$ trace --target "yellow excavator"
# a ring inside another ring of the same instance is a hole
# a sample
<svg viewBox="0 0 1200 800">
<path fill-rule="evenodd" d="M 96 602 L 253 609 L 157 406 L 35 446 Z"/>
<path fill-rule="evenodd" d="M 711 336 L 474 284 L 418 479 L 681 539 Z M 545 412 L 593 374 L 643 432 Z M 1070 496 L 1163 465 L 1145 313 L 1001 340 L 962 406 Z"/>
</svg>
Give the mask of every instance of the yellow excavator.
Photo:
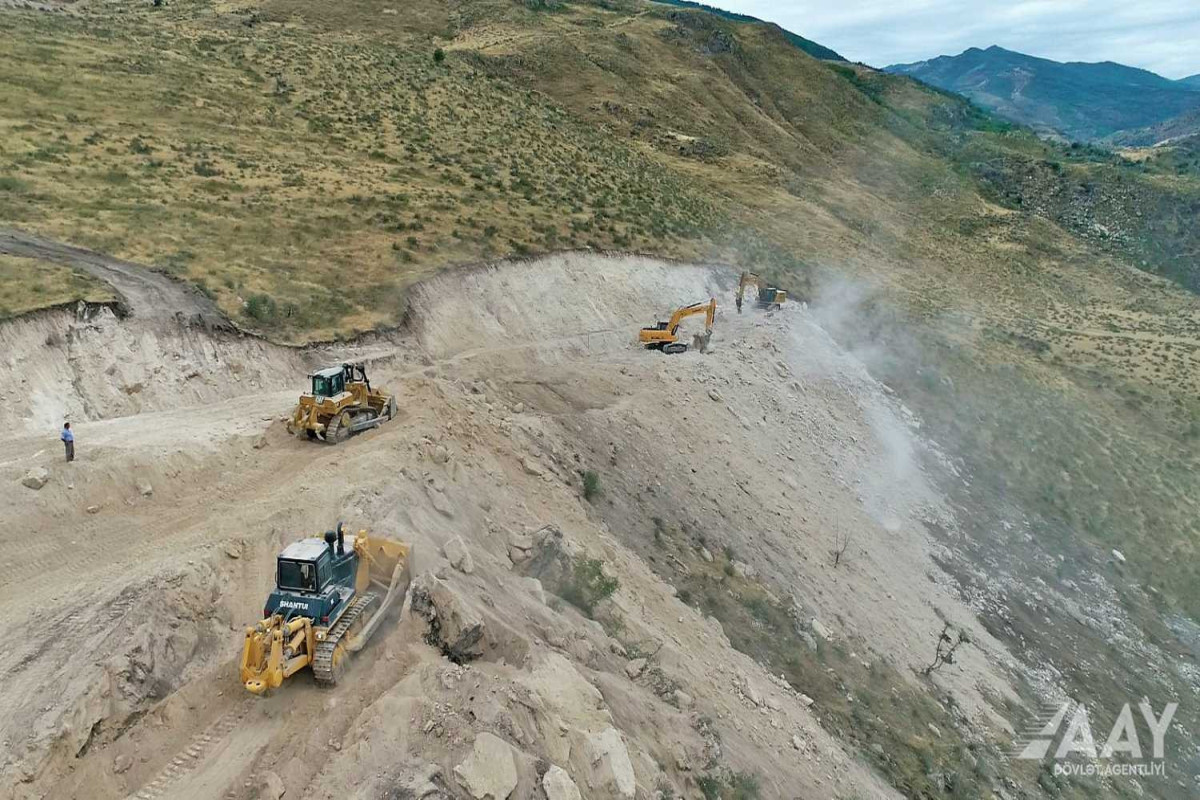
<svg viewBox="0 0 1200 800">
<path fill-rule="evenodd" d="M 643 328 L 639 331 L 639 340 L 648 349 L 657 349 L 666 354 L 684 353 L 688 348 L 688 343 L 679 337 L 678 332 L 682 320 L 693 315 L 705 314 L 705 328 L 703 333 L 694 335 L 693 344 L 701 353 L 706 351 L 711 338 L 717 305 L 714 297 L 707 301 L 677 308 L 668 320 L 657 322 L 654 326 Z"/>
<path fill-rule="evenodd" d="M 319 684 L 334 686 L 343 674 L 349 656 L 363 647 L 395 602 L 405 596 L 410 580 L 410 547 L 406 544 L 358 531 L 348 545 L 341 522 L 335 530 L 327 531 L 323 537 L 307 538 L 287 546 L 277 557 L 276 584 L 263 609 L 263 620 L 246 629 L 239 677 L 247 690 L 259 696 L 282 685 L 283 681 L 308 666 Z"/>
<path fill-rule="evenodd" d="M 323 369 L 311 374 L 311 391 L 302 394 L 287 424 L 288 433 L 298 434 L 302 432 L 310 439 L 320 440 L 333 444 L 343 441 L 353 433 L 375 427 L 397 415 L 396 397 L 383 391 L 372 388 L 363 363 L 345 363 L 340 366 Z"/>
<path fill-rule="evenodd" d="M 741 274 L 735 300 L 737 310 L 740 315 L 742 309 L 744 293 L 747 287 L 751 286 L 755 287 L 757 293 L 756 302 L 756 307 L 766 310 L 778 310 L 787 298 L 787 292 L 783 290 L 768 285 L 766 281 L 754 273 L 745 271 Z"/>
</svg>

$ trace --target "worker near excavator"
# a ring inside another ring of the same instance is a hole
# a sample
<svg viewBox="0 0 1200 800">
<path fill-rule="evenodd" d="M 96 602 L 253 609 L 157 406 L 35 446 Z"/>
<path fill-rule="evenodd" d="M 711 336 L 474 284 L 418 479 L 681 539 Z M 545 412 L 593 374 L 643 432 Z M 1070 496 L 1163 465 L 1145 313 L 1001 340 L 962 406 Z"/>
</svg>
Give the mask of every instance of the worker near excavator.
<svg viewBox="0 0 1200 800">
<path fill-rule="evenodd" d="M 70 423 L 65 421 L 60 437 L 65 447 L 66 462 L 72 462 L 74 459 L 74 435 L 70 428 Z"/>
</svg>

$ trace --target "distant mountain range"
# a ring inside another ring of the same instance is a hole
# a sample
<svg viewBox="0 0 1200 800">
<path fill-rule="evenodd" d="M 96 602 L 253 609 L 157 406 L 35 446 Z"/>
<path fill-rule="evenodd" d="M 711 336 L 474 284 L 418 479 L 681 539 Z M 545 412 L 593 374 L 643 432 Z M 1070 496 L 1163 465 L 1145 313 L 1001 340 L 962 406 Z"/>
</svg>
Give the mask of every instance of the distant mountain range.
<svg viewBox="0 0 1200 800">
<path fill-rule="evenodd" d="M 1111 62 L 1091 63 L 1061 63 L 992 46 L 986 49 L 971 48 L 958 55 L 886 67 L 887 72 L 908 75 L 933 86 L 961 94 L 1004 118 L 1030 126 L 1042 133 L 1055 134 L 1075 141 L 1093 141 L 1139 132 L 1137 139 L 1153 138 L 1152 131 L 1162 125 L 1175 136 L 1200 133 L 1200 122 L 1194 112 L 1200 108 L 1200 75 L 1174 81 L 1148 71 Z"/>
</svg>

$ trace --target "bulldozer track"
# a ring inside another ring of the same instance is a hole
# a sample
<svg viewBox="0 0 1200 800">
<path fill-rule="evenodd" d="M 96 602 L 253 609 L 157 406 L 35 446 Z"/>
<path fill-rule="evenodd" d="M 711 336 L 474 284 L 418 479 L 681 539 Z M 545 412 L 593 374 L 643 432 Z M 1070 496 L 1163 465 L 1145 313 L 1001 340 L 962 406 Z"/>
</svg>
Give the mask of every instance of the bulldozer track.
<svg viewBox="0 0 1200 800">
<path fill-rule="evenodd" d="M 152 780 L 132 794 L 128 795 L 127 800 L 155 800 L 160 797 L 171 796 L 170 792 L 184 777 L 194 770 L 204 761 L 204 757 L 218 744 L 231 735 L 254 707 L 253 702 L 243 701 L 219 717 L 202 732 L 191 739 Z"/>
<path fill-rule="evenodd" d="M 317 682 L 324 685 L 333 685 L 337 682 L 334 672 L 333 657 L 338 645 L 353 626 L 361 619 L 363 614 L 379 600 L 375 593 L 365 593 L 353 600 L 351 605 L 328 633 L 325 640 L 317 644 L 315 650 L 312 671 Z"/>
</svg>

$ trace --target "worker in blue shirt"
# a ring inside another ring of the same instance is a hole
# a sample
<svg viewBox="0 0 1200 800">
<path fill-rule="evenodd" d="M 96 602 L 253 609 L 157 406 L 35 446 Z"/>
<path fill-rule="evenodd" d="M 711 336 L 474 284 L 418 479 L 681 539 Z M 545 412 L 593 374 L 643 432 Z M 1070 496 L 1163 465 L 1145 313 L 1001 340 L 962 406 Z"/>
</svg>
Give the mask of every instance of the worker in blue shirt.
<svg viewBox="0 0 1200 800">
<path fill-rule="evenodd" d="M 66 460 L 71 463 L 74 459 L 74 436 L 70 428 L 70 422 L 65 422 L 63 428 L 60 439 L 61 438 L 65 446 Z"/>
</svg>

